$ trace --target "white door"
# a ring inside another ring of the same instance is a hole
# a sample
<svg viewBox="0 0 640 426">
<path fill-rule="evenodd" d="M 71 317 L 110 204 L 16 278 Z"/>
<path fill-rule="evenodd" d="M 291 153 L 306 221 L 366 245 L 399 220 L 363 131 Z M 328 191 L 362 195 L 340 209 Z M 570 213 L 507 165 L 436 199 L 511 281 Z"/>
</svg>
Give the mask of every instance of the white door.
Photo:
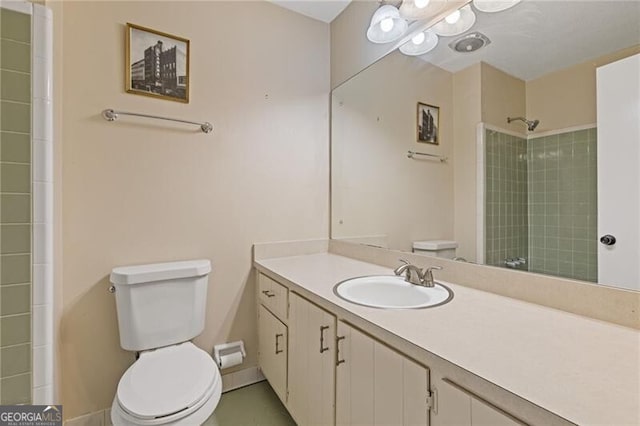
<svg viewBox="0 0 640 426">
<path fill-rule="evenodd" d="M 640 291 L 640 112 L 640 54 L 597 68 L 598 196 L 598 247 L 598 283 L 619 286 Z"/>
</svg>

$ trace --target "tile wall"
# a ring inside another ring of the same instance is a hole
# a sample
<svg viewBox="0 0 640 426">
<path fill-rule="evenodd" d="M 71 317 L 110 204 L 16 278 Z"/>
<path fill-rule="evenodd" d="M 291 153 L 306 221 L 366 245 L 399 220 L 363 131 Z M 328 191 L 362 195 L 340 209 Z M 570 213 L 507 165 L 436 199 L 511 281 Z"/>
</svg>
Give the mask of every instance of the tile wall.
<svg viewBox="0 0 640 426">
<path fill-rule="evenodd" d="M 32 230 L 31 132 L 31 15 L 0 8 L 0 309 L 0 404 L 17 404 L 30 403 L 32 383 L 31 318 L 31 252 Z"/>
<path fill-rule="evenodd" d="M 529 251 L 531 271 L 596 282 L 597 276 L 597 150 L 596 129 L 592 128 L 549 136 L 529 139 L 528 144 L 529 172 L 529 202 L 530 246 Z"/>
<path fill-rule="evenodd" d="M 485 134 L 486 154 L 486 201 L 485 238 L 486 264 L 505 267 L 505 259 L 524 258 L 528 262 L 514 267 L 544 274 L 597 282 L 597 151 L 596 129 L 592 128 L 547 136 L 526 139 L 487 129 Z"/>
<path fill-rule="evenodd" d="M 487 129 L 485 135 L 486 157 L 485 163 L 486 183 L 485 194 L 486 198 L 485 221 L 485 264 L 499 266 L 505 266 L 505 259 L 521 258 L 526 259 L 528 255 L 528 206 L 527 161 L 527 142 L 525 138 L 518 137 Z M 520 269 L 527 269 L 527 263 L 522 263 L 514 268 Z"/>
</svg>

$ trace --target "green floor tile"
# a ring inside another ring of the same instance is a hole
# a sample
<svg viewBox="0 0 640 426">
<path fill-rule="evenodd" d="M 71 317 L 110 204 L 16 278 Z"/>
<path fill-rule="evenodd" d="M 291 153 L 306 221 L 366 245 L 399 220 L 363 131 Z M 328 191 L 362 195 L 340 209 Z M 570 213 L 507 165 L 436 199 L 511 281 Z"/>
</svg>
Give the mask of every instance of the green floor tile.
<svg viewBox="0 0 640 426">
<path fill-rule="evenodd" d="M 295 425 L 295 423 L 280 400 L 266 381 L 265 381 L 223 394 L 219 404 L 214 413 L 204 424 L 211 426 L 236 426 L 279 425 L 277 426 Z"/>
</svg>

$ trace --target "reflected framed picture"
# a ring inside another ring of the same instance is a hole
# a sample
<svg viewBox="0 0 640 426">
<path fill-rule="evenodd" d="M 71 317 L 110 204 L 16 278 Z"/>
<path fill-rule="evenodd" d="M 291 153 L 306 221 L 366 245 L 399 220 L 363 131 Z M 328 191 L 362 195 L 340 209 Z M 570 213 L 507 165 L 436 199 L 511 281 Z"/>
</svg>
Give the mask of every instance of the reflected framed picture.
<svg viewBox="0 0 640 426">
<path fill-rule="evenodd" d="M 439 145 L 439 107 L 418 102 L 417 107 L 417 142 Z"/>
<path fill-rule="evenodd" d="M 189 55 L 190 43 L 188 39 L 128 23 L 126 27 L 125 90 L 129 93 L 186 103 L 189 103 Z"/>
</svg>

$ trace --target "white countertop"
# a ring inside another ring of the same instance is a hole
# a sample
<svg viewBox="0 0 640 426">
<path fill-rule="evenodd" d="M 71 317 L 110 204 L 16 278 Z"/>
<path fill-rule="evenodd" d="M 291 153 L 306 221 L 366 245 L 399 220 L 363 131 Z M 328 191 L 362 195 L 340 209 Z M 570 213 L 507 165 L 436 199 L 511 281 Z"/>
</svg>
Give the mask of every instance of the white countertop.
<svg viewBox="0 0 640 426">
<path fill-rule="evenodd" d="M 334 295 L 332 286 L 343 280 L 359 276 L 392 274 L 391 269 L 327 253 L 259 260 L 256 264 L 350 312 L 527 400 L 572 422 L 583 425 L 640 425 L 640 331 L 497 295 L 442 281 L 454 291 L 454 299 L 447 304 L 429 309 L 407 310 L 383 310 L 351 304 Z"/>
</svg>

